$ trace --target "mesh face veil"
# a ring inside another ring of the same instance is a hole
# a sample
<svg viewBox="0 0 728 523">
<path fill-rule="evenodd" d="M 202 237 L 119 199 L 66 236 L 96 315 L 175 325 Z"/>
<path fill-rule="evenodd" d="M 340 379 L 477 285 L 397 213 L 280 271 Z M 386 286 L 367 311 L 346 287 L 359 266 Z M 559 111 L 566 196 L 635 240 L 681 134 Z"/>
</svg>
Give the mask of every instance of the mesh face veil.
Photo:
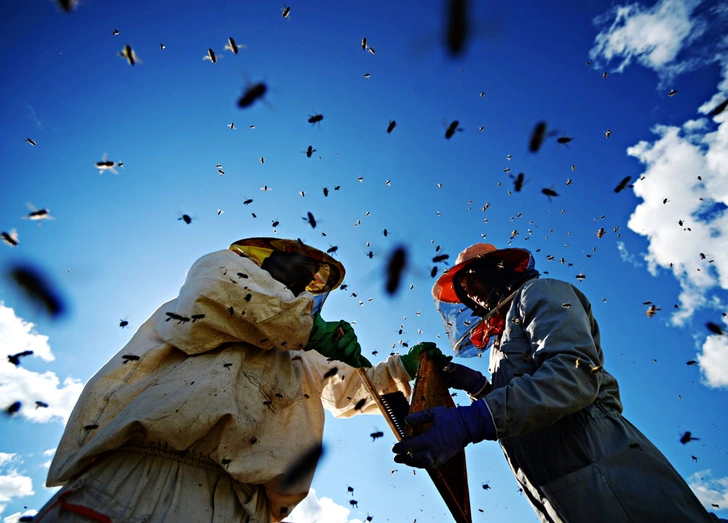
<svg viewBox="0 0 728 523">
<path fill-rule="evenodd" d="M 459 255 L 455 265 L 441 276 L 434 285 L 432 291 L 436 306 L 443 319 L 448 337 L 456 356 L 472 357 L 478 355 L 488 348 L 491 337 L 501 332 L 508 303 L 522 283 L 527 280 L 538 276 L 533 258 L 530 252 L 524 249 L 512 248 L 499 250 L 491 244 L 479 243 L 467 248 Z"/>
<path fill-rule="evenodd" d="M 288 286 L 296 295 L 305 290 L 314 294 L 314 314 L 320 310 L 329 292 L 337 288 L 343 281 L 345 274 L 345 270 L 342 264 L 329 255 L 321 251 L 296 240 L 263 237 L 240 239 L 231 245 L 229 249 L 250 259 L 260 267 L 270 272 L 277 279 Z"/>
</svg>

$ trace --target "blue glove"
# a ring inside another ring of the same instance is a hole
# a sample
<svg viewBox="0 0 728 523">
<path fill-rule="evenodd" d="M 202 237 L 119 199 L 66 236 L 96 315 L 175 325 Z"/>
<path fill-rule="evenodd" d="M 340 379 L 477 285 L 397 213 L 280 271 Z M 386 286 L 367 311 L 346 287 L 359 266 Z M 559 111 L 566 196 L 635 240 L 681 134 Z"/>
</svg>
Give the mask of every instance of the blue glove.
<svg viewBox="0 0 728 523">
<path fill-rule="evenodd" d="M 445 382 L 449 388 L 453 388 L 465 391 L 471 396 L 475 396 L 485 391 L 490 385 L 486 377 L 478 371 L 462 365 L 454 363 L 448 363 L 444 368 L 442 374 Z"/>
<path fill-rule="evenodd" d="M 409 425 L 416 426 L 432 423 L 431 427 L 421 434 L 404 440 L 394 445 L 392 449 L 395 454 L 394 461 L 418 468 L 427 468 L 444 464 L 468 444 L 480 442 L 485 439 L 496 440 L 496 432 L 493 420 L 485 401 L 479 400 L 468 406 L 459 406 L 454 408 L 436 407 L 418 412 L 407 416 L 406 421 Z"/>
</svg>

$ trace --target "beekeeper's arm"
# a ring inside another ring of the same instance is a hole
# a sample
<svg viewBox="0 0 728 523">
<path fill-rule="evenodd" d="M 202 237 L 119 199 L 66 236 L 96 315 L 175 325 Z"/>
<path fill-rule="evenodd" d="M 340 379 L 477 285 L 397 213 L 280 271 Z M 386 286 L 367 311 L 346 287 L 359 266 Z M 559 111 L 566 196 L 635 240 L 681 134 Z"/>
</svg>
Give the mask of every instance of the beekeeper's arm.
<svg viewBox="0 0 728 523">
<path fill-rule="evenodd" d="M 596 345 L 592 330 L 591 313 L 588 302 L 582 302 L 571 285 L 555 280 L 535 280 L 516 296 L 518 315 L 522 321 L 522 327 L 527 339 L 513 341 L 530 343 L 537 369 L 534 374 L 514 378 L 507 386 L 491 391 L 484 399 L 493 419 L 498 438 L 527 434 L 551 425 L 560 419 L 578 411 L 591 404 L 597 396 L 603 375 L 600 371 L 603 362 L 600 350 Z M 500 348 L 507 353 L 507 345 Z"/>
<path fill-rule="evenodd" d="M 309 380 L 319 392 L 324 407 L 336 417 L 345 418 L 360 414 L 376 414 L 380 412 L 359 374 L 359 370 L 340 361 L 329 359 L 314 350 L 300 354 L 306 363 L 305 367 Z M 400 360 L 400 355 L 395 354 L 390 356 L 384 361 L 376 364 L 372 367 L 363 369 L 379 395 L 400 391 L 409 402 L 411 392 L 410 379 Z"/>
<path fill-rule="evenodd" d="M 569 284 L 553 280 L 535 280 L 515 296 L 518 317 L 521 321 L 524 339 L 517 339 L 519 331 L 515 327 L 510 339 L 520 348 L 512 357 L 523 357 L 523 343 L 530 343 L 533 359 L 538 368 L 533 374 L 515 378 L 506 386 L 493 390 L 482 399 L 475 400 L 471 405 L 452 408 L 437 407 L 409 415 L 406 420 L 408 424 L 417 426 L 432 423 L 432 427 L 420 435 L 393 445 L 395 461 L 422 468 L 444 463 L 467 444 L 525 434 L 551 425 L 560 419 L 591 404 L 597 396 L 601 380 L 601 356 L 592 333 L 591 314 Z M 500 349 L 507 353 L 507 341 Z M 572 307 L 563 307 L 566 302 Z"/>
<path fill-rule="evenodd" d="M 197 260 L 190 269 L 178 297 L 169 303 L 169 310 L 160 310 L 155 320 L 154 329 L 165 341 L 189 354 L 195 354 L 214 349 L 227 342 L 246 342 L 262 349 L 276 348 L 280 350 L 302 349 L 307 343 L 313 324 L 312 310 L 313 302 L 309 293 L 303 293 L 296 297 L 292 292 L 249 259 L 229 250 L 224 250 L 211 253 Z"/>
</svg>

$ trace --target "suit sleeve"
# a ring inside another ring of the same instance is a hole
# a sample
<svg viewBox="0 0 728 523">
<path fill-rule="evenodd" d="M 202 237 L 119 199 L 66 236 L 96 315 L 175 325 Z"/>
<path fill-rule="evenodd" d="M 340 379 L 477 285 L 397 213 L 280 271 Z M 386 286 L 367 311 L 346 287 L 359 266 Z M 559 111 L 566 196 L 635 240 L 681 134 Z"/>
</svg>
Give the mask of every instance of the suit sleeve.
<svg viewBox="0 0 728 523">
<path fill-rule="evenodd" d="M 536 370 L 532 374 L 513 377 L 506 386 L 493 390 L 484 398 L 495 422 L 498 438 L 523 435 L 550 426 L 562 418 L 578 411 L 591 404 L 597 396 L 603 375 L 601 371 L 603 360 L 601 349 L 595 341 L 596 323 L 591 314 L 589 302 L 568 283 L 552 280 L 526 284 L 522 292 L 516 295 L 515 312 L 523 331 L 516 330 L 515 339 L 506 340 L 501 349 L 508 358 L 509 345 L 530 348 Z M 518 339 L 518 332 L 526 339 Z"/>
</svg>

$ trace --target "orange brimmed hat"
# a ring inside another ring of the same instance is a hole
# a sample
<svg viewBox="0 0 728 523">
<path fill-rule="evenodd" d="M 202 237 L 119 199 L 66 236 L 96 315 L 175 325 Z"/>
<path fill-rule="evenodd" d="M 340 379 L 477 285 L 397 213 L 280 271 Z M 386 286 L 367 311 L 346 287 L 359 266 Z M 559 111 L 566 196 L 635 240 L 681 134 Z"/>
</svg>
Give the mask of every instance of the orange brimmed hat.
<svg viewBox="0 0 728 523">
<path fill-rule="evenodd" d="M 266 237 L 257 237 L 238 240 L 231 245 L 229 249 L 252 260 L 259 266 L 263 265 L 264 260 L 274 252 L 297 253 L 309 259 L 316 268 L 314 278 L 305 289 L 315 294 L 327 293 L 337 288 L 345 278 L 345 267 L 338 261 L 324 252 L 309 246 L 299 241 L 294 240 Z"/>
<path fill-rule="evenodd" d="M 466 248 L 459 254 L 453 267 L 443 273 L 433 286 L 432 291 L 433 298 L 442 302 L 451 303 L 461 303 L 453 288 L 453 278 L 465 267 L 476 260 L 485 258 L 500 259 L 515 272 L 525 272 L 534 267 L 534 260 L 529 250 L 517 248 L 497 249 L 494 245 L 487 243 L 477 243 Z"/>
</svg>

